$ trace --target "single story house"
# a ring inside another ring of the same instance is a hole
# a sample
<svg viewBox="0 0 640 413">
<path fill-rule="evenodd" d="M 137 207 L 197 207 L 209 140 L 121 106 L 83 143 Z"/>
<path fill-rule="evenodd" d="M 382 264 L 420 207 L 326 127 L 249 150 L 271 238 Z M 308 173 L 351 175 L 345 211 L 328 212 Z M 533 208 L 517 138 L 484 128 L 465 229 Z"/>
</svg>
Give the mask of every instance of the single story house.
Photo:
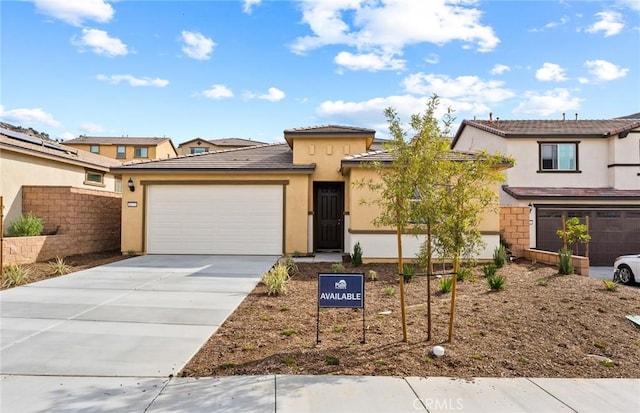
<svg viewBox="0 0 640 413">
<path fill-rule="evenodd" d="M 200 138 L 196 138 L 182 143 L 177 147 L 177 151 L 178 155 L 196 154 L 205 152 L 209 152 L 247 147 L 249 146 L 264 145 L 265 143 L 248 139 L 236 138 L 217 139 L 213 140 L 207 140 Z"/>
<path fill-rule="evenodd" d="M 389 156 L 384 150 L 370 151 L 376 132 L 371 129 L 346 126 L 328 125 L 284 130 L 285 143 L 264 145 L 183 156 L 171 159 L 128 163 L 112 168 L 113 173 L 120 174 L 129 186 L 122 194 L 122 251 L 134 251 L 150 254 L 310 254 L 320 251 L 352 252 L 355 244 L 359 242 L 366 260 L 390 260 L 396 256 L 396 237 L 394 228 L 377 228 L 371 223 L 379 213 L 378 206 L 360 202 L 377 196 L 367 188 L 358 188 L 353 182 L 376 177 L 374 170 L 366 165 L 373 161 L 389 162 Z M 494 248 L 499 245 L 499 221 L 497 211 L 487 211 L 481 227 L 487 247 L 479 258 L 491 258 Z M 421 240 L 411 235 L 405 235 L 405 257 L 414 258 Z"/>
</svg>

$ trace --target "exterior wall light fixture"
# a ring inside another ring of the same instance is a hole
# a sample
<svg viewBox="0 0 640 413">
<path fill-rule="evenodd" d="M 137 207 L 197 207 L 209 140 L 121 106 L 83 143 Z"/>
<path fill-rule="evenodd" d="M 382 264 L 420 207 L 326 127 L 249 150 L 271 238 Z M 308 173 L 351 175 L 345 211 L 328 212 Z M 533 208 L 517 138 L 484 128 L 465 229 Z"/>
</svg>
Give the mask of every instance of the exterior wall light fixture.
<svg viewBox="0 0 640 413">
<path fill-rule="evenodd" d="M 131 192 L 133 192 L 135 191 L 135 187 L 132 178 L 129 178 L 128 182 L 127 183 L 128 187 Z"/>
</svg>

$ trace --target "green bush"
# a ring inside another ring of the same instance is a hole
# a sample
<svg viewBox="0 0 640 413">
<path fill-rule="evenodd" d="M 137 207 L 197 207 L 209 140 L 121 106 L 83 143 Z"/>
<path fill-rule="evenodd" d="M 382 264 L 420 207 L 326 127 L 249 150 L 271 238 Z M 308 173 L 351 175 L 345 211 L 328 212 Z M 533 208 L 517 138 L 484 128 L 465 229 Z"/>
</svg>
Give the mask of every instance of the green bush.
<svg viewBox="0 0 640 413">
<path fill-rule="evenodd" d="M 18 286 L 26 283 L 28 279 L 28 269 L 16 264 L 12 264 L 4 268 L 4 277 L 2 281 L 2 288 L 8 288 Z"/>
<path fill-rule="evenodd" d="M 505 264 L 506 263 L 508 258 L 507 256 L 507 252 L 505 246 L 501 244 L 500 246 L 495 248 L 493 256 L 493 261 L 497 268 L 502 268 Z"/>
<path fill-rule="evenodd" d="M 449 276 L 448 277 L 444 277 L 440 279 L 439 284 L 440 292 L 443 293 L 447 293 L 451 292 L 453 285 L 453 278 Z"/>
<path fill-rule="evenodd" d="M 357 267 L 361 266 L 363 262 L 362 261 L 362 249 L 359 242 L 357 242 L 354 246 L 353 254 L 351 256 L 351 261 L 354 266 Z"/>
<path fill-rule="evenodd" d="M 9 237 L 15 237 L 38 236 L 42 234 L 44 224 L 44 220 L 36 217 L 30 212 L 26 215 L 22 215 L 17 219 L 10 224 L 8 228 L 7 233 Z"/>
<path fill-rule="evenodd" d="M 502 291 L 505 287 L 506 278 L 502 275 L 495 274 L 487 277 L 487 282 L 492 291 Z"/>
<path fill-rule="evenodd" d="M 572 251 L 566 248 L 562 248 L 559 252 L 558 272 L 562 275 L 569 275 L 574 273 L 574 268 L 572 260 Z"/>
<path fill-rule="evenodd" d="M 287 285 L 290 278 L 289 269 L 285 263 L 278 262 L 267 272 L 262 275 L 261 281 L 267 288 L 267 295 L 276 295 L 285 294 L 287 290 Z"/>
<path fill-rule="evenodd" d="M 482 268 L 483 272 L 486 277 L 490 277 L 495 275 L 497 271 L 498 267 L 493 263 L 487 263 L 489 264 L 485 264 Z"/>
<path fill-rule="evenodd" d="M 67 274 L 71 271 L 71 267 L 66 264 L 63 258 L 57 257 L 55 261 L 52 261 L 48 263 L 51 273 L 55 275 L 63 275 Z"/>
<path fill-rule="evenodd" d="M 457 281 L 464 281 L 468 280 L 473 279 L 473 275 L 472 270 L 470 267 L 460 267 L 457 274 Z"/>
<path fill-rule="evenodd" d="M 343 264 L 339 263 L 335 263 L 331 265 L 332 271 L 335 273 L 339 273 L 344 272 L 345 268 Z"/>
<path fill-rule="evenodd" d="M 412 266 L 407 264 L 403 264 L 403 279 L 405 283 L 407 283 L 411 281 L 414 277 L 416 272 L 415 268 Z"/>
</svg>

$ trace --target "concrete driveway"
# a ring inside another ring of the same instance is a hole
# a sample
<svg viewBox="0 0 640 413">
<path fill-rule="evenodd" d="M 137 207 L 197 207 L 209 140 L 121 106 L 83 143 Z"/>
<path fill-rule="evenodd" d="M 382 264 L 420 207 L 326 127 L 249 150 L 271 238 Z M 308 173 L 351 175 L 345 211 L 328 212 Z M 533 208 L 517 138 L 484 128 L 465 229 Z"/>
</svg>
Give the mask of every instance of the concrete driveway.
<svg viewBox="0 0 640 413">
<path fill-rule="evenodd" d="M 234 310 L 259 281 L 261 275 L 277 261 L 277 256 L 183 256 L 152 255 L 137 257 L 0 292 L 0 375 L 124 377 L 166 377 L 179 371 Z"/>
</svg>

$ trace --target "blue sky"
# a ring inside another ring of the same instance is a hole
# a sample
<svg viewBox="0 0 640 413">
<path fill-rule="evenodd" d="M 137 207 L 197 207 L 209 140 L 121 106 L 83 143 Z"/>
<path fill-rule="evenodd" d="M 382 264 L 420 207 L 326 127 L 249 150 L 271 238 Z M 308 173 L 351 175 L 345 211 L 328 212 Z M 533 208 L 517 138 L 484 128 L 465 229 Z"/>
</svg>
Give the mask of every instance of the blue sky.
<svg viewBox="0 0 640 413">
<path fill-rule="evenodd" d="M 473 118 L 487 119 L 490 113 L 502 119 L 562 119 L 562 112 L 570 119 L 612 118 L 640 112 L 640 0 L 587 1 L 361 0 L 287 1 L 166 1 L 50 0 L 4 1 L 0 2 L 1 29 L 0 120 L 46 132 L 53 138 L 68 139 L 83 134 L 93 136 L 168 136 L 177 144 L 198 137 L 209 139 L 237 137 L 267 142 L 281 142 L 283 129 L 328 124 L 338 124 L 374 128 L 382 138 L 388 134 L 383 112 L 386 107 L 395 107 L 403 120 L 424 110 L 427 99 L 434 93 L 441 98 L 441 112 L 451 107 L 458 120 Z"/>
</svg>

